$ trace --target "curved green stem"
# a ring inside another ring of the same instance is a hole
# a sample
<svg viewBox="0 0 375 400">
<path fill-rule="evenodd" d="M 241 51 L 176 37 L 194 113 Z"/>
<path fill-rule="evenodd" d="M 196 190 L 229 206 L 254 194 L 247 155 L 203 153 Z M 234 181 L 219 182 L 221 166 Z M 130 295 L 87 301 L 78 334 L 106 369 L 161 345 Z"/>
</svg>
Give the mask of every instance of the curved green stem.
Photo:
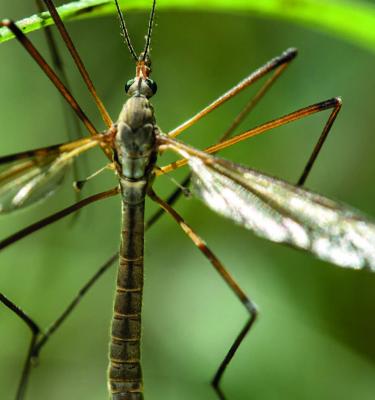
<svg viewBox="0 0 375 400">
<path fill-rule="evenodd" d="M 169 10 L 239 13 L 251 13 L 271 18 L 285 19 L 293 22 L 338 36 L 375 52 L 375 5 L 358 0 L 235 0 L 158 0 L 158 11 Z M 116 12 L 114 2 L 110 0 L 82 0 L 69 3 L 58 8 L 61 17 L 65 20 L 70 20 L 88 18 L 112 14 Z M 26 33 L 37 30 L 53 23 L 47 11 L 18 21 L 18 26 Z M 120 0 L 120 5 L 129 11 L 134 10 L 150 10 L 151 0 Z M 0 28 L 0 43 L 12 39 L 14 35 L 6 28 Z"/>
</svg>

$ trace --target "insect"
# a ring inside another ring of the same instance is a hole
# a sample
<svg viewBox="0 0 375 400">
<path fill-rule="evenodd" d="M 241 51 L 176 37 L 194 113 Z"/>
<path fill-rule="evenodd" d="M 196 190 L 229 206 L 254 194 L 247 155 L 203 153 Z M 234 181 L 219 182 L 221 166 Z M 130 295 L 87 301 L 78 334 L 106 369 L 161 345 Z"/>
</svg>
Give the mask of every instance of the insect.
<svg viewBox="0 0 375 400">
<path fill-rule="evenodd" d="M 359 224 L 356 217 L 352 220 L 349 209 L 338 210 L 337 204 L 287 185 L 282 182 L 263 176 L 223 160 L 212 158 L 179 142 L 174 141 L 160 133 L 155 134 L 154 138 L 151 134 L 151 140 L 156 140 L 159 150 L 173 150 L 189 160 L 189 164 L 195 173 L 195 184 L 199 195 L 206 200 L 207 204 L 223 214 L 227 214 L 229 209 L 230 217 L 236 221 L 245 225 L 248 223 L 247 216 L 251 214 L 255 216 L 257 210 L 263 212 L 263 217 L 267 217 L 267 208 L 257 207 L 251 213 L 247 211 L 242 215 L 240 211 L 246 210 L 245 205 L 254 206 L 254 200 L 249 202 L 250 180 L 252 184 L 252 195 L 263 201 L 269 193 L 258 191 L 263 187 L 276 187 L 280 192 L 281 201 L 288 209 L 295 210 L 300 216 L 305 207 L 301 207 L 301 203 L 305 202 L 311 206 L 313 221 L 308 224 L 308 232 L 304 230 L 304 224 L 300 225 L 293 223 L 294 215 L 287 219 L 275 217 L 288 223 L 284 226 L 278 227 L 273 218 L 267 219 L 266 230 L 262 223 L 252 227 L 262 235 L 276 241 L 289 241 L 302 248 L 307 247 L 310 234 L 321 230 L 325 222 L 332 224 L 332 221 L 322 221 L 316 222 L 316 218 L 323 212 L 331 212 L 331 216 L 339 218 L 339 221 L 349 222 L 348 227 L 344 226 L 341 232 L 332 232 L 329 225 L 325 235 L 321 233 L 312 241 L 318 246 L 310 248 L 320 257 L 341 264 L 348 262 L 348 266 L 355 266 L 372 268 L 373 244 L 371 234 L 374 226 L 364 218 Z M 60 179 L 60 175 L 74 157 L 91 148 L 102 144 L 106 153 L 113 149 L 115 153 L 115 163 L 118 174 L 122 180 L 122 188 L 125 198 L 127 189 L 134 195 L 133 189 L 129 189 L 125 171 L 129 172 L 133 180 L 138 184 L 148 185 L 148 180 L 143 180 L 145 172 L 142 168 L 146 166 L 147 176 L 152 173 L 151 168 L 155 154 L 151 151 L 152 157 L 148 159 L 148 151 L 153 149 L 154 143 L 149 143 L 150 147 L 138 160 L 136 166 L 129 162 L 133 157 L 129 157 L 129 149 L 122 148 L 130 142 L 119 139 L 119 131 L 126 132 L 118 127 L 108 130 L 104 135 L 93 133 L 94 139 L 83 139 L 72 144 L 59 146 L 35 153 L 28 153 L 21 156 L 2 158 L 4 165 L 8 167 L 10 162 L 15 163 L 3 173 L 3 211 L 21 208 L 47 195 L 54 190 Z M 143 55 L 138 61 L 139 79 L 128 83 L 128 91 L 135 91 L 135 101 L 140 101 L 147 106 L 148 102 L 144 97 L 149 97 L 155 90 L 154 83 L 148 80 L 148 67 L 147 63 L 148 49 L 147 44 Z M 214 256 L 189 229 L 185 222 L 154 194 L 148 187 L 147 194 L 163 206 L 177 219 L 180 224 L 208 254 L 218 269 L 223 273 L 220 264 Z M 141 380 L 139 375 L 129 377 L 132 373 L 128 370 L 124 375 L 129 379 L 121 383 L 131 384 L 131 388 L 127 387 L 124 392 L 141 393 Z M 305 110 L 306 114 L 326 108 L 332 108 L 337 111 L 340 103 L 336 98 Z M 289 61 L 294 55 L 294 50 L 290 50 L 274 60 L 270 65 L 276 68 Z M 352 234 L 352 227 L 357 233 L 361 227 L 367 228 L 367 233 L 359 232 L 359 240 L 354 251 L 350 246 L 355 243 L 345 237 L 345 233 Z M 331 246 L 333 236 L 342 240 L 343 244 L 338 243 L 339 250 L 334 247 L 327 250 L 324 245 L 326 239 Z M 125 109 L 125 114 L 129 112 L 131 118 L 143 113 L 138 106 L 129 106 L 133 109 Z M 240 208 L 230 210 L 232 195 L 242 202 Z M 130 207 L 128 202 L 128 208 L 123 211 L 130 216 L 124 220 L 129 223 L 133 208 L 135 213 L 139 211 L 138 207 Z M 127 360 L 116 358 L 112 364 L 112 370 L 122 364 L 126 364 Z M 217 374 L 215 382 L 218 393 L 223 397 L 217 385 L 226 362 L 226 360 Z M 237 288 L 231 278 L 227 277 L 229 283 L 240 297 L 244 294 Z M 132 226 L 129 232 L 136 232 L 143 223 L 136 219 L 137 227 Z M 112 381 L 112 388 L 116 393 L 119 389 L 115 377 Z M 135 313 L 125 313 L 125 315 L 137 321 L 137 309 Z M 294 208 L 284 202 L 286 198 L 290 200 L 294 199 Z M 29 172 L 31 168 L 36 175 L 31 176 L 23 174 L 25 170 Z M 342 262 L 341 258 L 343 249 L 349 251 Z M 371 247 L 367 254 L 364 248 L 359 248 L 361 244 Z M 277 193 L 273 193 L 271 200 L 278 201 Z M 255 315 L 254 311 L 246 329 L 248 329 Z M 151 119 L 146 125 L 149 132 L 150 125 L 154 126 Z M 346 258 L 357 256 L 356 263 Z M 220 145 L 209 149 L 213 152 L 218 150 Z M 117 188 L 102 197 L 118 192 Z M 134 327 L 123 330 L 127 332 L 134 332 Z M 302 114 L 300 113 L 284 120 L 296 118 Z M 92 130 L 89 121 L 85 120 L 87 127 Z M 222 194 L 226 193 L 228 197 L 218 196 L 218 191 Z M 134 398 L 141 398 L 141 394 L 134 394 Z M 323 240 L 323 246 L 314 240 Z M 9 23 L 4 23 L 11 28 L 17 29 Z M 132 257 L 122 256 L 133 260 L 140 257 Z M 285 211 L 281 210 L 281 217 L 285 217 Z M 133 292 L 130 290 L 120 291 L 120 293 Z M 267 128 L 263 127 L 256 130 L 259 132 Z M 155 169 L 156 174 L 160 173 L 160 169 Z M 26 191 L 28 187 L 32 189 L 31 192 Z M 244 199 L 237 195 L 244 194 Z M 133 175 L 140 172 L 141 176 Z M 118 398 L 115 393 L 112 398 Z M 277 208 L 281 205 L 273 204 Z M 137 148 L 139 143 L 134 143 Z M 24 390 L 23 384 L 20 391 Z M 39 192 L 34 191 L 40 188 Z M 115 342 L 114 347 L 119 343 Z M 138 374 L 139 369 L 135 368 Z"/>
</svg>

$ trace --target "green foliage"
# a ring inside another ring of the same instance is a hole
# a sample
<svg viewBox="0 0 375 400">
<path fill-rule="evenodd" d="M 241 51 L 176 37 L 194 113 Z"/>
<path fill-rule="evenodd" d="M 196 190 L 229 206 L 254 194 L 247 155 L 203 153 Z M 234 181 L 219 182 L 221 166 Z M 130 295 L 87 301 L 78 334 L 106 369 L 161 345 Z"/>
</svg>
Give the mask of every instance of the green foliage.
<svg viewBox="0 0 375 400">
<path fill-rule="evenodd" d="M 275 18 L 285 19 L 333 34 L 375 51 L 375 6 L 358 0 L 353 1 L 333 0 L 202 0 L 159 0 L 157 6 L 159 12 L 163 10 L 194 10 L 216 12 L 242 13 L 247 12 L 256 13 L 260 15 Z M 58 9 L 64 20 L 96 17 L 116 13 L 113 0 L 82 0 L 63 5 Z M 34 31 L 52 23 L 48 13 L 42 13 L 22 20 L 17 23 L 26 32 Z M 151 0 L 120 0 L 121 5 L 128 10 L 150 9 Z M 0 43 L 12 39 L 12 34 L 5 28 L 0 28 Z"/>
</svg>

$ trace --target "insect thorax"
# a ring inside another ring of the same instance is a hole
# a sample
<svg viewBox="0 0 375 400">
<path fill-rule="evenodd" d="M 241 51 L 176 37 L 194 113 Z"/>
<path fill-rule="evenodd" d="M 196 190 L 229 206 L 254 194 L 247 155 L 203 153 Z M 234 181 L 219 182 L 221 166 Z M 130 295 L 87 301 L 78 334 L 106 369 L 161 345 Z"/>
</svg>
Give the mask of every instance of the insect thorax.
<svg viewBox="0 0 375 400">
<path fill-rule="evenodd" d="M 147 180 L 151 172 L 155 162 L 156 152 L 155 146 L 157 129 L 153 108 L 148 99 L 143 96 L 132 96 L 124 105 L 119 117 L 117 124 L 117 131 L 115 141 L 115 151 L 116 149 L 115 159 L 118 172 L 120 177 L 120 181 L 125 180 L 129 181 Z"/>
</svg>

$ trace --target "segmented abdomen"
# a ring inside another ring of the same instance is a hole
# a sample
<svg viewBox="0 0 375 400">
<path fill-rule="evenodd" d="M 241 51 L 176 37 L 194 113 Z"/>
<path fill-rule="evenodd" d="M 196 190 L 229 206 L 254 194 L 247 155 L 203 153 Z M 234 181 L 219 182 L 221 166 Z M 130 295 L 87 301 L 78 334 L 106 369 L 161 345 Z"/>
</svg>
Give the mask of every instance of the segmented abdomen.
<svg viewBox="0 0 375 400">
<path fill-rule="evenodd" d="M 143 285 L 143 260 L 144 238 L 144 202 L 136 204 L 123 204 L 123 222 L 118 274 L 111 334 L 109 377 L 109 385 L 113 400 L 143 400 L 143 385 L 140 358 L 141 316 Z"/>
</svg>

